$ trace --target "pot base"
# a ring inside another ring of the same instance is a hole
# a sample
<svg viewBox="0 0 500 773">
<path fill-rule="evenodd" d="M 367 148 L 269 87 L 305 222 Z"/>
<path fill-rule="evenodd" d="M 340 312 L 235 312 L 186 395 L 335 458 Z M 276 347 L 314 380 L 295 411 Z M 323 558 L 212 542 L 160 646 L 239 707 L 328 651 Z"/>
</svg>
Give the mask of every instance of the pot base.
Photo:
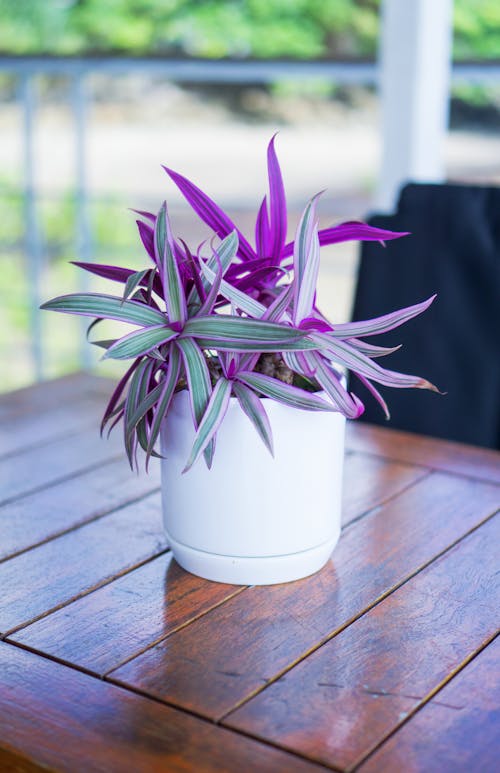
<svg viewBox="0 0 500 773">
<path fill-rule="evenodd" d="M 340 535 L 340 530 L 333 538 L 311 549 L 292 554 L 262 557 L 238 557 L 211 553 L 194 549 L 175 540 L 166 532 L 168 543 L 178 564 L 187 571 L 208 580 L 227 584 L 244 585 L 270 585 L 294 581 L 312 575 L 323 567 L 330 557 Z"/>
</svg>

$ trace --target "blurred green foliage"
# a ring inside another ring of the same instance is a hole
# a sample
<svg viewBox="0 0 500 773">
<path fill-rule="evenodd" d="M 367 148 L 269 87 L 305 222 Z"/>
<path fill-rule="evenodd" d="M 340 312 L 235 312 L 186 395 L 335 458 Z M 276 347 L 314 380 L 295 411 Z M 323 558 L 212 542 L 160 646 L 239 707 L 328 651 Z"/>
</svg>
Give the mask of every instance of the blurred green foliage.
<svg viewBox="0 0 500 773">
<path fill-rule="evenodd" d="M 211 58 L 228 57 L 272 57 L 315 58 L 373 56 L 377 45 L 380 0 L 229 0 L 0 0 L 0 52 L 12 54 L 74 54 L 112 52 L 139 55 L 182 55 Z M 500 0 L 454 0 L 454 52 L 456 58 L 498 58 L 500 54 Z"/>
</svg>

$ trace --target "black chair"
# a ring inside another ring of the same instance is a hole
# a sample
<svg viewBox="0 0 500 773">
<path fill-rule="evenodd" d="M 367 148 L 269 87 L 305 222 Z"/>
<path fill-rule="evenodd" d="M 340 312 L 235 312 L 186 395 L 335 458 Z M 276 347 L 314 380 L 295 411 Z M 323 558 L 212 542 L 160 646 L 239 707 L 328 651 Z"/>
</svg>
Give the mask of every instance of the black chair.
<svg viewBox="0 0 500 773">
<path fill-rule="evenodd" d="M 423 300 L 436 292 L 438 296 L 429 310 L 404 326 L 383 336 L 370 338 L 370 342 L 388 345 L 405 344 L 401 350 L 379 362 L 386 367 L 427 378 L 445 392 L 446 396 L 416 390 L 380 389 L 388 403 L 391 414 L 390 426 L 408 431 L 500 449 L 500 188 L 459 185 L 408 184 L 401 192 L 397 212 L 392 216 L 373 215 L 368 221 L 371 225 L 398 231 L 409 231 L 412 235 L 386 243 L 385 249 L 376 243 L 363 242 L 352 319 L 374 317 Z M 361 420 L 384 425 L 386 421 L 380 409 L 354 376 L 351 385 L 364 401 L 367 409 Z"/>
</svg>

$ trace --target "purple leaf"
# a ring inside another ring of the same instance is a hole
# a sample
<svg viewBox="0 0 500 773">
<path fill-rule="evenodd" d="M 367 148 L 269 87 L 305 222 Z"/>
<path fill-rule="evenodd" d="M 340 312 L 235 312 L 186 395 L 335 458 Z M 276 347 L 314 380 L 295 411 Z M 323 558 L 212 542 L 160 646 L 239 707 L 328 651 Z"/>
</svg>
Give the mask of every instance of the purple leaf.
<svg viewBox="0 0 500 773">
<path fill-rule="evenodd" d="M 154 230 L 148 225 L 139 220 L 136 221 L 136 222 L 141 240 L 148 254 L 155 263 L 157 262 L 155 254 L 154 245 Z"/>
<path fill-rule="evenodd" d="M 233 230 L 237 231 L 239 242 L 238 254 L 246 260 L 256 259 L 256 253 L 240 231 L 236 227 L 229 217 L 200 189 L 185 177 L 168 168 L 163 166 L 164 169 L 179 189 L 193 209 L 208 226 L 221 238 L 228 236 Z"/>
<path fill-rule="evenodd" d="M 153 213 L 136 209 L 131 208 L 131 211 L 143 218 L 149 220 L 154 224 L 156 220 L 156 215 Z"/>
<path fill-rule="evenodd" d="M 72 264 L 103 278 L 122 283 L 126 283 L 127 279 L 135 273 L 132 269 L 104 264 L 89 263 L 76 261 L 71 261 Z M 154 274 L 153 290 L 161 296 L 162 288 L 158 276 Z M 149 282 L 145 281 L 140 284 L 147 286 Z"/>
<path fill-rule="evenodd" d="M 286 240 L 287 223 L 286 200 L 281 172 L 274 146 L 275 134 L 269 143 L 267 154 L 269 187 L 270 193 L 270 230 L 267 256 L 275 260 L 279 260 Z"/>
<path fill-rule="evenodd" d="M 357 241 L 386 241 L 402 237 L 408 235 L 408 232 L 395 232 L 374 227 L 364 223 L 355 221 L 351 221 L 334 226 L 330 228 L 320 230 L 318 234 L 320 245 L 328 245 L 352 240 Z M 283 258 L 293 254 L 294 244 L 291 242 L 285 245 L 282 254 Z"/>
<path fill-rule="evenodd" d="M 111 416 L 120 398 L 129 379 L 141 361 L 138 359 L 131 365 L 122 377 L 113 392 L 110 398 L 101 422 L 100 430 L 102 435 L 107 422 Z"/>
<path fill-rule="evenodd" d="M 214 306 L 219 294 L 223 275 L 223 267 L 220 259 L 216 255 L 218 264 L 217 273 L 214 278 L 209 292 L 199 311 L 198 316 L 210 315 L 213 311 Z M 203 265 L 202 261 L 201 265 Z"/>
<path fill-rule="evenodd" d="M 270 230 L 267 206 L 267 199 L 265 196 L 258 211 L 255 230 L 256 251 L 259 258 L 267 258 L 270 253 Z"/>
<path fill-rule="evenodd" d="M 333 331 L 333 326 L 327 322 L 320 318 L 316 317 L 307 317 L 300 321 L 299 327 L 304 330 L 309 330 L 319 332 L 325 332 L 327 333 Z"/>
<path fill-rule="evenodd" d="M 130 276 L 136 272 L 131 269 L 103 264 L 91 263 L 75 261 L 71 261 L 72 264 L 98 276 L 118 282 L 125 283 Z"/>
</svg>

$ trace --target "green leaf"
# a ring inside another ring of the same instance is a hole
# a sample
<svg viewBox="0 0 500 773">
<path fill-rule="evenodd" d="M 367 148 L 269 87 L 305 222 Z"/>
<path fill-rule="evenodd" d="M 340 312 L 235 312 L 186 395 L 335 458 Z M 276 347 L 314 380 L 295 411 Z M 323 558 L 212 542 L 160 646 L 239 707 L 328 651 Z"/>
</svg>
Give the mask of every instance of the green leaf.
<svg viewBox="0 0 500 773">
<path fill-rule="evenodd" d="M 108 349 L 115 343 L 116 343 L 117 339 L 104 339 L 100 340 L 90 341 L 89 343 L 96 346 L 107 350 Z"/>
<path fill-rule="evenodd" d="M 140 399 L 141 389 L 149 374 L 150 367 L 154 366 L 154 362 L 144 359 L 134 372 L 130 380 L 128 392 L 125 402 L 124 419 L 125 441 L 125 447 L 130 466 L 134 470 L 134 464 L 136 443 L 133 432 L 129 432 L 129 425 L 138 403 Z"/>
<path fill-rule="evenodd" d="M 138 402 L 135 410 L 130 417 L 127 432 L 130 434 L 141 420 L 155 405 L 161 396 L 164 386 L 163 382 L 162 382 L 156 386 L 142 398 Z"/>
<path fill-rule="evenodd" d="M 184 364 L 189 388 L 189 397 L 196 430 L 197 430 L 201 421 L 207 406 L 212 390 L 211 381 L 205 357 L 197 343 L 192 338 L 180 338 L 176 340 L 176 344 L 180 349 Z M 205 450 L 205 457 L 209 466 L 210 466 L 215 446 L 213 440 Z"/>
<path fill-rule="evenodd" d="M 166 325 L 160 325 L 135 331 L 117 340 L 105 353 L 104 358 L 119 359 L 128 359 L 143 355 L 160 345 L 168 342 L 178 336 L 178 333 Z"/>
<path fill-rule="evenodd" d="M 174 345 L 170 349 L 167 372 L 161 384 L 162 390 L 157 403 L 151 428 L 147 451 L 146 462 L 147 467 L 149 459 L 154 452 L 154 447 L 160 432 L 161 424 L 168 412 L 179 378 L 181 362 L 179 351 Z"/>
<path fill-rule="evenodd" d="M 102 294 L 90 293 L 77 294 L 79 293 L 57 297 L 41 305 L 42 309 L 93 317 L 105 318 L 143 326 L 163 324 L 167 321 L 164 314 L 141 303 L 128 300 L 124 301 L 119 297 Z"/>
<path fill-rule="evenodd" d="M 268 416 L 260 399 L 250 388 L 236 381 L 233 384 L 233 390 L 237 398 L 242 409 L 252 423 L 271 454 L 274 455 L 273 444 L 272 431 Z"/>
<path fill-rule="evenodd" d="M 125 284 L 123 296 L 123 300 L 125 300 L 131 296 L 134 291 L 140 284 L 144 280 L 145 276 L 149 273 L 149 269 L 144 269 L 146 270 L 139 271 L 132 274 L 128 277 Z"/>
<path fill-rule="evenodd" d="M 175 247 L 165 201 L 158 214 L 155 225 L 154 238 L 155 248 L 161 270 L 164 295 L 170 322 L 184 322 L 187 317 L 187 308 L 185 295 L 175 254 Z"/>
<path fill-rule="evenodd" d="M 317 226 L 315 219 L 315 203 L 318 195 L 313 198 L 305 209 L 297 230 L 294 249 L 294 320 L 297 324 L 310 315 L 313 307 L 319 270 L 320 254 L 320 247 Z"/>
<path fill-rule="evenodd" d="M 182 333 L 182 338 L 187 337 L 210 339 L 212 343 L 208 348 L 219 348 L 225 350 L 231 349 L 236 344 L 243 344 L 242 350 L 264 351 L 271 350 L 265 345 L 271 343 L 276 351 L 286 347 L 286 343 L 297 344 L 289 348 L 306 350 L 319 347 L 311 341 L 305 340 L 309 332 L 277 323 L 229 315 L 211 315 L 213 316 L 198 317 L 187 320 Z"/>
<path fill-rule="evenodd" d="M 220 284 L 220 294 L 242 311 L 254 317 L 260 318 L 265 314 L 266 310 L 265 306 L 245 293 L 234 287 L 223 279 Z M 211 286 L 216 278 L 216 274 L 214 270 L 201 261 L 199 262 L 204 276 L 208 281 Z"/>
<path fill-rule="evenodd" d="M 317 411 L 330 411 L 335 410 L 333 406 L 318 396 L 260 373 L 246 371 L 244 372 L 239 372 L 237 376 L 238 380 L 255 390 L 277 401 L 295 408 Z"/>
<path fill-rule="evenodd" d="M 190 455 L 183 472 L 187 472 L 198 459 L 201 454 L 211 441 L 219 428 L 226 414 L 229 404 L 231 393 L 231 381 L 220 377 L 212 393 L 206 409 L 197 431 L 191 451 Z"/>
<path fill-rule="evenodd" d="M 294 319 L 297 324 L 312 314 L 318 278 L 320 261 L 320 245 L 317 228 L 315 224 L 311 237 L 308 254 L 305 257 L 305 265 L 299 287 L 297 299 L 294 306 Z M 313 215 L 313 211 L 311 210 L 311 219 Z"/>
</svg>

